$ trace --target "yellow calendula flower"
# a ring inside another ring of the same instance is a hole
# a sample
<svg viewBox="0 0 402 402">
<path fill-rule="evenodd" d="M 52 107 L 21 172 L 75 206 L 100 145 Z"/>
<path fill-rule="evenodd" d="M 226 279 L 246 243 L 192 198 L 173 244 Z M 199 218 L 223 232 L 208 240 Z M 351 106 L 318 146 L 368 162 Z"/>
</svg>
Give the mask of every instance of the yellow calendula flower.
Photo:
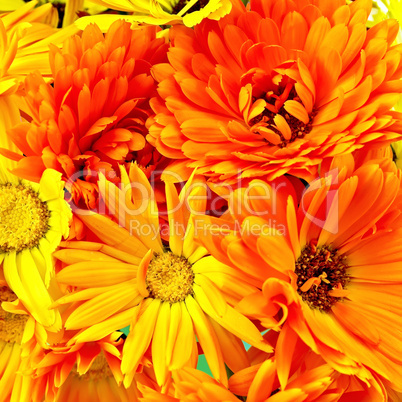
<svg viewBox="0 0 402 402">
<path fill-rule="evenodd" d="M 57 285 L 54 279 L 54 268 L 51 254 L 58 246 L 62 237 L 68 236 L 71 211 L 64 199 L 64 184 L 61 180 L 61 174 L 52 169 L 48 169 L 44 172 L 40 184 L 20 179 L 9 173 L 7 167 L 11 162 L 0 156 L 0 263 L 3 267 L 5 280 L 21 302 L 38 322 L 50 330 L 55 331 L 59 330 L 61 326 L 60 315 L 57 310 L 48 310 L 49 306 L 53 303 L 53 297 L 58 294 Z"/>
<path fill-rule="evenodd" d="M 166 25 L 183 24 L 190 27 L 200 23 L 204 19 L 218 20 L 228 14 L 232 8 L 232 2 L 229 0 L 91 0 L 96 3 L 110 8 L 116 10 L 128 12 L 134 14 L 129 16 L 107 15 L 82 18 L 76 23 L 81 29 L 89 23 L 92 22 L 103 24 L 107 21 L 111 21 L 119 18 L 123 18 L 130 21 L 155 25 Z"/>
<path fill-rule="evenodd" d="M 24 377 L 18 372 L 21 367 L 21 343 L 25 326 L 29 316 L 27 315 L 10 313 L 4 310 L 1 306 L 2 302 L 13 302 L 16 298 L 15 294 L 7 287 L 4 281 L 1 277 L 1 269 L 0 272 L 0 396 L 0 401 L 9 400 L 11 394 L 15 399 L 16 393 L 20 398 L 22 394 L 17 391 L 22 389 L 21 384 L 25 382 L 25 389 L 30 380 Z M 26 397 L 14 400 L 28 401 Z"/>
<path fill-rule="evenodd" d="M 249 283 L 249 278 L 237 270 L 220 263 L 195 242 L 197 227 L 194 223 L 196 217 L 188 211 L 204 213 L 206 205 L 205 184 L 194 187 L 192 177 L 179 194 L 173 184 L 166 184 L 166 196 L 169 226 L 169 245 L 163 245 L 154 193 L 145 175 L 137 165 L 133 164 L 128 174 L 121 168 L 122 184 L 121 189 L 101 178 L 99 185 L 101 195 L 114 219 L 93 213 L 79 215 L 87 226 L 100 239 L 100 243 L 77 241 L 63 242 L 61 248 L 54 255 L 67 265 L 56 275 L 59 283 L 75 287 L 75 291 L 61 298 L 53 305 L 70 304 L 68 317 L 65 323 L 66 330 L 80 330 L 68 343 L 96 341 L 118 329 L 131 325 L 130 331 L 123 348 L 121 369 L 125 376 L 124 384 L 127 388 L 131 383 L 143 357 L 150 348 L 157 383 L 162 386 L 169 380 L 171 371 L 187 366 L 195 367 L 198 356 L 197 338 L 214 377 L 227 386 L 226 362 L 233 372 L 248 366 L 248 360 L 240 339 L 270 353 L 272 349 L 251 321 L 232 307 L 238 301 L 256 288 Z"/>
<path fill-rule="evenodd" d="M 30 359 L 34 356 L 35 359 L 42 348 L 47 348 L 48 342 L 52 342 L 52 337 L 48 338 L 49 334 L 33 317 L 28 310 L 21 302 L 10 288 L 4 277 L 2 268 L 0 265 L 0 402 L 33 402 L 32 396 L 34 379 L 30 374 L 32 371 Z M 40 400 L 44 400 L 42 391 Z"/>
</svg>

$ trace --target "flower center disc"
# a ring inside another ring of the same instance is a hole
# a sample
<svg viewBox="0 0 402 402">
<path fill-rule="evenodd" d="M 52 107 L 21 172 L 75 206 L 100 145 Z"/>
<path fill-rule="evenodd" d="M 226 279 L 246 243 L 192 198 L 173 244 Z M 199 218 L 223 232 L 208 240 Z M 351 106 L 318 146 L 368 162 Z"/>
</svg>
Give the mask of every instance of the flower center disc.
<svg viewBox="0 0 402 402">
<path fill-rule="evenodd" d="M 49 211 L 46 203 L 40 200 L 37 193 L 30 188 L 22 184 L 14 185 L 16 184 L 7 183 L 0 186 L 0 252 L 5 252 L 14 251 L 19 252 L 25 249 L 35 247 L 48 230 Z"/>
<path fill-rule="evenodd" d="M 312 121 L 316 114 L 315 110 L 309 115 L 307 123 L 299 120 L 286 111 L 284 107 L 285 100 L 293 100 L 301 104 L 301 101 L 296 92 L 292 84 L 288 83 L 285 88 L 282 87 L 278 89 L 279 95 L 273 93 L 264 95 L 263 99 L 269 104 L 266 109 L 248 122 L 251 127 L 251 132 L 260 133 L 262 127 L 269 128 L 277 137 L 274 142 L 265 139 L 268 145 L 283 148 L 300 138 L 304 137 L 312 131 Z M 282 132 L 276 127 L 274 119 L 275 119 L 276 115 L 281 115 L 285 120 L 291 132 L 290 138 L 285 138 Z M 254 98 L 254 102 L 258 99 Z"/>
<path fill-rule="evenodd" d="M 6 302 L 11 302 L 17 299 L 16 295 L 15 295 L 7 286 L 0 287 L 0 340 L 4 341 L 8 343 L 16 343 L 21 344 L 22 336 L 24 331 L 25 325 L 29 317 L 28 315 L 10 313 L 6 311 L 1 308 L 1 302 L 8 301 Z"/>
<path fill-rule="evenodd" d="M 151 297 L 172 303 L 183 301 L 187 295 L 194 293 L 192 287 L 194 280 L 194 274 L 191 265 L 186 258 L 178 256 L 170 252 L 167 252 L 155 255 L 149 264 L 146 279 L 147 287 Z"/>
<path fill-rule="evenodd" d="M 344 261 L 344 256 L 339 255 L 337 251 L 325 246 L 316 248 L 314 244 L 310 244 L 304 248 L 301 255 L 296 262 L 295 274 L 297 275 L 297 290 L 304 301 L 308 303 L 311 308 L 317 308 L 324 312 L 329 312 L 334 304 L 343 298 L 335 295 L 337 291 L 344 289 L 349 280 L 347 273 L 348 266 Z"/>
<path fill-rule="evenodd" d="M 177 14 L 186 6 L 189 1 L 190 0 L 178 0 L 176 4 L 174 5 L 172 9 L 171 14 Z M 200 0 L 190 8 L 185 14 L 201 10 L 204 7 L 208 4 L 209 0 Z"/>
</svg>

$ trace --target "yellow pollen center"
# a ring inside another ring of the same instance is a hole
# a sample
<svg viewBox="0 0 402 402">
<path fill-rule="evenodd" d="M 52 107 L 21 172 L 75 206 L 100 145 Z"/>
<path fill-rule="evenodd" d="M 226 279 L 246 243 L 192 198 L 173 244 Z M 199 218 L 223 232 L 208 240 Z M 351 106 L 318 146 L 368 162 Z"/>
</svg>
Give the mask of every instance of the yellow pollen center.
<svg viewBox="0 0 402 402">
<path fill-rule="evenodd" d="M 88 371 L 84 375 L 79 375 L 76 371 L 75 367 L 72 372 L 76 376 L 81 380 L 92 381 L 98 381 L 109 378 L 113 377 L 113 374 L 102 350 L 101 353 L 96 357 Z"/>
<path fill-rule="evenodd" d="M 38 244 L 40 240 L 46 233 L 48 229 L 48 222 L 50 214 L 46 203 L 40 200 L 37 193 L 29 187 L 22 184 L 15 185 L 7 182 L 7 184 L 0 185 L 0 252 L 20 251 L 34 247 Z"/>
<path fill-rule="evenodd" d="M 17 299 L 16 295 L 7 287 L 3 286 L 4 287 L 0 287 L 0 340 L 4 341 L 8 343 L 16 343 L 21 344 L 22 337 L 25 325 L 29 317 L 28 315 L 16 314 L 10 313 L 6 311 L 1 308 L 1 302 L 8 301 L 13 301 Z"/>
<path fill-rule="evenodd" d="M 194 280 L 194 274 L 191 265 L 186 258 L 178 256 L 169 251 L 164 253 L 155 255 L 149 264 L 146 279 L 147 287 L 151 297 L 172 303 L 183 301 L 187 295 L 194 293 L 192 287 Z"/>
</svg>

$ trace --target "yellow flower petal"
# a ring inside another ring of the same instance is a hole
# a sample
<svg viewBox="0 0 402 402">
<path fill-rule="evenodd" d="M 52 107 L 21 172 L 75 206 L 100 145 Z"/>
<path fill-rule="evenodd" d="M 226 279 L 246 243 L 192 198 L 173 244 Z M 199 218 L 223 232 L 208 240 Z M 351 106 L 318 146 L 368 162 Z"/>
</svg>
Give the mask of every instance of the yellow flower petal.
<svg viewBox="0 0 402 402">
<path fill-rule="evenodd" d="M 145 351 L 148 347 L 151 341 L 158 315 L 161 305 L 161 301 L 157 299 L 153 299 L 149 304 L 144 312 L 132 328 L 126 340 L 123 351 L 123 356 L 121 368 L 123 374 L 135 371 Z M 130 378 L 126 377 L 123 384 L 127 387 L 130 385 Z"/>
<path fill-rule="evenodd" d="M 228 385 L 226 371 L 224 365 L 222 353 L 219 346 L 219 342 L 215 333 L 212 327 L 204 313 L 197 302 L 190 296 L 188 296 L 185 301 L 186 306 L 192 319 L 199 342 L 202 347 L 213 376 L 220 381 L 226 386 Z"/>
<path fill-rule="evenodd" d="M 170 320 L 171 315 L 171 311 L 170 303 L 166 302 L 162 302 L 158 314 L 158 316 L 152 341 L 152 354 L 154 366 L 156 380 L 158 385 L 162 386 L 166 382 L 168 374 L 167 365 L 167 357 L 166 353 L 167 349 L 167 343 L 169 335 Z"/>
</svg>

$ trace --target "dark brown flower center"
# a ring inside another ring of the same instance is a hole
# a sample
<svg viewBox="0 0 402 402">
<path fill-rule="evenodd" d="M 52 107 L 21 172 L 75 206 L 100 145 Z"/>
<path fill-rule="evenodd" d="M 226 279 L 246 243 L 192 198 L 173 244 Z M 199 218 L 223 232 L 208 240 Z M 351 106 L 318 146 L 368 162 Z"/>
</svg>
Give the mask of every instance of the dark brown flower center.
<svg viewBox="0 0 402 402">
<path fill-rule="evenodd" d="M 63 23 L 63 21 L 65 14 L 65 10 L 66 6 L 65 2 L 60 2 L 56 1 L 52 3 L 53 5 L 57 10 L 59 18 L 58 27 L 59 28 L 61 28 Z"/>
<path fill-rule="evenodd" d="M 190 8 L 185 14 L 201 10 L 204 7 L 208 4 L 209 0 L 200 0 Z M 188 4 L 189 0 L 179 0 L 173 7 L 171 14 L 177 14 Z"/>
<path fill-rule="evenodd" d="M 345 261 L 345 257 L 339 254 L 337 250 L 327 246 L 316 247 L 313 242 L 304 248 L 300 256 L 296 262 L 295 274 L 297 275 L 297 291 L 305 302 L 312 308 L 317 308 L 324 312 L 329 312 L 334 304 L 342 300 L 346 292 L 344 289 L 349 280 L 347 273 L 348 266 Z"/>
</svg>

